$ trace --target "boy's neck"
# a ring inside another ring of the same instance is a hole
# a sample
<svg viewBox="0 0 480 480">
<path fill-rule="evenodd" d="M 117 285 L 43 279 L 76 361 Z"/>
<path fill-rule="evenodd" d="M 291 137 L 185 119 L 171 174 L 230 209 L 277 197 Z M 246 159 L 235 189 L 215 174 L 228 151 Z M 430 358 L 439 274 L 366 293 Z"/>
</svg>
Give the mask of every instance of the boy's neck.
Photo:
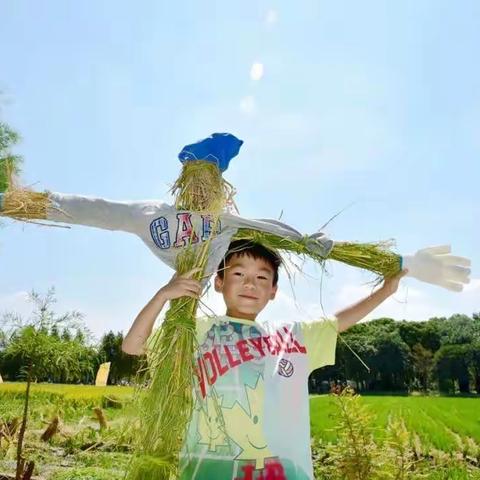
<svg viewBox="0 0 480 480">
<path fill-rule="evenodd" d="M 231 310 L 227 309 L 226 316 L 246 320 L 255 321 L 257 314 L 247 314 L 235 311 L 236 310 Z"/>
</svg>

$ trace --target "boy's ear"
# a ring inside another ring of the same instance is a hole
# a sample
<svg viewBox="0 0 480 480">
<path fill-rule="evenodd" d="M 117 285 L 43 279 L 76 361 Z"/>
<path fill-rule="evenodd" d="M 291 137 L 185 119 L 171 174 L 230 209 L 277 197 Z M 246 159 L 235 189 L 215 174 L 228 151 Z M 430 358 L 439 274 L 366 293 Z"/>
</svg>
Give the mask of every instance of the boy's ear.
<svg viewBox="0 0 480 480">
<path fill-rule="evenodd" d="M 221 293 L 223 288 L 223 280 L 217 273 L 214 280 L 214 288 L 216 292 Z"/>
<path fill-rule="evenodd" d="M 273 285 L 270 297 L 270 300 L 273 300 L 275 297 L 278 290 L 278 284 L 274 286 Z"/>
</svg>

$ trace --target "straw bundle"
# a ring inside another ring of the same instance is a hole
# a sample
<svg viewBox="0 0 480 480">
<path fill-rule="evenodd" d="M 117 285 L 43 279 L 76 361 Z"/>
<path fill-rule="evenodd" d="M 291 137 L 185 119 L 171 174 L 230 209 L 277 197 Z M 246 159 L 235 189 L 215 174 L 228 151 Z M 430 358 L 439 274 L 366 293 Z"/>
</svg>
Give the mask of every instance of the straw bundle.
<svg viewBox="0 0 480 480">
<path fill-rule="evenodd" d="M 400 272 L 401 268 L 401 257 L 390 250 L 394 246 L 394 242 L 392 240 L 382 242 L 370 243 L 336 242 L 327 259 L 339 261 L 343 263 L 370 271 L 380 276 L 380 280 L 391 277 Z"/>
<path fill-rule="evenodd" d="M 46 219 L 47 211 L 47 207 L 49 203 L 47 192 L 43 193 L 31 191 L 20 187 L 17 178 L 18 174 L 19 176 L 21 159 L 15 156 L 9 156 L 0 159 L 0 192 L 2 196 L 0 215 L 6 216 L 20 220 Z"/>
<path fill-rule="evenodd" d="M 135 453 L 127 477 L 131 480 L 144 480 L 151 479 L 171 480 L 179 478 L 179 457 L 194 404 L 193 392 L 196 373 L 194 362 L 194 353 L 197 347 L 195 321 L 198 299 L 183 297 L 172 301 L 164 322 L 153 338 L 147 354 L 150 383 L 149 388 L 138 394 L 140 414 L 140 425 Z M 226 204 L 228 190 L 224 188 L 220 172 L 216 166 L 205 162 L 193 162 L 193 167 L 188 163 L 184 165 L 181 178 L 174 187 L 177 193 L 177 208 L 190 209 L 198 202 L 199 208 L 194 210 L 206 211 L 213 216 L 214 223 L 218 222 L 218 216 Z M 176 269 L 179 275 L 194 269 L 199 269 L 193 278 L 202 279 L 207 262 L 211 238 L 196 249 L 190 246 L 178 255 Z M 206 175 L 201 174 L 203 167 L 207 171 Z"/>
<path fill-rule="evenodd" d="M 47 209 L 50 203 L 47 192 L 37 192 L 24 189 L 15 189 L 4 192 L 3 201 L 3 208 L 0 214 L 14 219 L 21 220 L 46 219 L 47 215 Z"/>
<path fill-rule="evenodd" d="M 221 212 L 232 199 L 235 193 L 234 187 L 222 177 L 218 168 L 215 164 L 206 161 L 198 160 L 185 163 L 181 173 L 171 190 L 176 197 L 175 208 L 182 209 L 205 213 L 210 213 Z"/>
<path fill-rule="evenodd" d="M 390 250 L 394 246 L 394 241 L 389 241 L 370 243 L 340 242 L 335 242 L 331 251 L 327 257 L 323 257 L 313 252 L 307 247 L 311 240 L 307 235 L 300 240 L 296 240 L 280 237 L 276 235 L 260 231 L 247 229 L 239 229 L 233 239 L 244 239 L 259 243 L 270 249 L 286 251 L 304 257 L 308 257 L 319 263 L 323 264 L 327 260 L 335 260 L 356 267 L 368 270 L 378 275 L 380 280 L 393 276 L 400 271 L 400 267 L 401 257 Z"/>
</svg>

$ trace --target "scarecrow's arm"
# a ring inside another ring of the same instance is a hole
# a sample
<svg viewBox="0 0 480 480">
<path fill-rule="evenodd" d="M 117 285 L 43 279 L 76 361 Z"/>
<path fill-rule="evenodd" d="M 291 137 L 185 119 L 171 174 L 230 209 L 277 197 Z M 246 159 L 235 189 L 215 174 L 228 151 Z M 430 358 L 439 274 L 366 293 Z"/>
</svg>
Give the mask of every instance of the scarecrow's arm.
<svg viewBox="0 0 480 480">
<path fill-rule="evenodd" d="M 287 225 L 271 220 L 250 220 L 228 214 L 223 216 L 224 226 L 239 228 L 235 238 L 246 238 L 258 241 L 270 247 L 310 257 L 319 262 L 329 259 L 368 270 L 378 275 L 379 279 L 392 277 L 404 268 L 409 270 L 408 275 L 424 282 L 440 286 L 452 291 L 461 291 L 464 284 L 469 284 L 470 262 L 467 258 L 450 255 L 450 246 L 431 247 L 420 250 L 413 255 L 399 255 L 389 250 L 391 243 L 372 243 L 334 242 L 321 233 L 310 236 L 304 236 Z M 84 225 L 110 230 L 119 230 L 139 234 L 143 228 L 140 219 L 149 209 L 162 206 L 161 202 L 122 202 L 90 197 L 46 192 L 42 193 L 19 189 L 13 189 L 0 194 L 0 215 L 22 220 L 41 220 Z"/>
<path fill-rule="evenodd" d="M 463 285 L 469 283 L 470 267 L 470 259 L 450 254 L 450 246 L 430 247 L 419 250 L 413 255 L 399 255 L 390 250 L 392 242 L 365 243 L 349 242 L 334 242 L 326 237 L 322 232 L 309 236 L 303 236 L 292 231 L 286 235 L 281 236 L 273 232 L 271 224 L 263 227 L 260 221 L 249 224 L 244 220 L 242 226 L 238 231 L 234 238 L 250 239 L 271 247 L 300 255 L 307 256 L 320 263 L 326 260 L 334 260 L 373 272 L 378 275 L 378 284 L 385 278 L 391 278 L 405 268 L 409 270 L 408 275 L 421 281 L 443 287 L 452 291 L 462 291 Z"/>
<path fill-rule="evenodd" d="M 143 211 L 153 202 L 123 202 L 85 196 L 46 192 L 37 192 L 21 189 L 13 189 L 0 194 L 0 215 L 23 221 L 41 220 L 71 224 L 85 225 L 108 230 L 118 230 L 137 234 L 138 227 L 137 222 Z"/>
<path fill-rule="evenodd" d="M 115 230 L 133 233 L 138 233 L 138 220 L 147 204 L 146 202 L 113 201 L 101 198 L 55 193 L 49 194 L 50 206 L 47 213 L 47 220 L 58 222 L 78 224 L 109 230 Z"/>
</svg>

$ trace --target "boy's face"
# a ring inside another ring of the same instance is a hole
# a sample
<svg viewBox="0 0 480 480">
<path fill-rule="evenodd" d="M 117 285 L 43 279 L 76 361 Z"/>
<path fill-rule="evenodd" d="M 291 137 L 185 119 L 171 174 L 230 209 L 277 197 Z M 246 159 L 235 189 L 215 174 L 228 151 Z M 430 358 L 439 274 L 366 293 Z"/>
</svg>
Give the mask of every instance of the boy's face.
<svg viewBox="0 0 480 480">
<path fill-rule="evenodd" d="M 261 258 L 255 259 L 245 254 L 243 255 L 233 255 L 229 260 L 224 271 L 223 279 L 217 275 L 215 279 L 215 290 L 223 294 L 224 300 L 227 307 L 227 315 L 238 318 L 254 320 L 259 312 L 265 307 L 269 300 L 274 299 L 278 287 L 273 285 L 274 275 L 274 270 L 270 264 Z"/>
</svg>

